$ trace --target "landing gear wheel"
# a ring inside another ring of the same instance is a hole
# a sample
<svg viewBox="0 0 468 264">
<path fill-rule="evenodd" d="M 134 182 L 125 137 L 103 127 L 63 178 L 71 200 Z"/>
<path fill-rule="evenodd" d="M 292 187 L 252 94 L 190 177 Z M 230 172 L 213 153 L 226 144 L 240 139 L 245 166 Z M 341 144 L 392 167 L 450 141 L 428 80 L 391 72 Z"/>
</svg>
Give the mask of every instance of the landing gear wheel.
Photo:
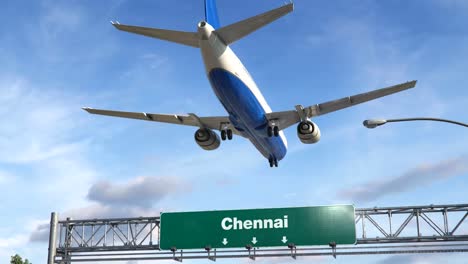
<svg viewBox="0 0 468 264">
<path fill-rule="evenodd" d="M 275 158 L 271 157 L 267 160 L 269 160 L 269 163 L 270 167 L 278 167 L 278 160 Z"/>
<path fill-rule="evenodd" d="M 227 129 L 226 131 L 228 140 L 232 140 L 233 136 L 232 130 L 231 129 Z"/>
<path fill-rule="evenodd" d="M 221 130 L 221 138 L 223 141 L 226 140 L 226 130 Z"/>
<path fill-rule="evenodd" d="M 278 137 L 279 135 L 279 130 L 278 126 L 274 126 L 273 129 L 273 133 L 275 137 Z"/>
<path fill-rule="evenodd" d="M 273 135 L 273 129 L 270 125 L 267 129 L 267 131 L 268 137 L 272 137 Z"/>
</svg>

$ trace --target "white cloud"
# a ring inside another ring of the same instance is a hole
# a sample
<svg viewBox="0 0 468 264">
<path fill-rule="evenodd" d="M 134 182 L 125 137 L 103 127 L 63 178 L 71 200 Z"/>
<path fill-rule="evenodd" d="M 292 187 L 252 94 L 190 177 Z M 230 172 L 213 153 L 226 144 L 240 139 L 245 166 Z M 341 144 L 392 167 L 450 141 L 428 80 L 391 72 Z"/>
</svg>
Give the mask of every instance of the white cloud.
<svg viewBox="0 0 468 264">
<path fill-rule="evenodd" d="M 0 161 L 10 163 L 27 163 L 41 161 L 74 152 L 79 151 L 86 143 L 72 137 L 75 135 L 68 133 L 77 127 L 70 118 L 75 111 L 71 106 L 70 98 L 65 95 L 53 90 L 34 87 L 21 77 L 5 78 L 0 78 L 0 89 L 6 92 L 0 94 L 0 133 L 2 136 L 0 139 L 0 148 L 3 150 L 0 153 Z"/>
<path fill-rule="evenodd" d="M 0 238 L 0 248 L 13 248 L 15 247 L 24 245 L 27 241 L 27 236 L 21 234 L 19 235 L 12 236 L 8 238 Z"/>
<path fill-rule="evenodd" d="M 25 246 L 27 244 L 28 240 L 28 236 L 24 234 L 20 234 L 16 235 L 13 235 L 6 238 L 4 238 L 0 237 L 0 258 L 9 260 L 11 256 L 17 254 L 16 248 L 21 248 Z"/>
<path fill-rule="evenodd" d="M 59 5 L 54 2 L 53 5 L 47 5 L 44 10 L 45 10 L 44 14 L 40 17 L 39 26 L 40 29 L 46 40 L 47 39 L 53 39 L 57 38 L 59 34 L 65 31 L 76 30 L 83 20 L 83 13 L 78 6 L 71 7 L 69 6 Z"/>
<path fill-rule="evenodd" d="M 49 237 L 50 228 L 50 224 L 48 223 L 43 223 L 45 224 L 40 224 L 36 226 L 36 228 L 31 234 L 29 238 L 29 241 L 34 242 L 43 242 L 48 241 Z"/>
<path fill-rule="evenodd" d="M 0 184 L 5 184 L 9 182 L 14 180 L 14 176 L 10 173 L 6 171 L 0 171 Z"/>
<path fill-rule="evenodd" d="M 158 208 L 154 206 L 162 199 L 170 195 L 174 195 L 183 191 L 187 191 L 190 189 L 188 183 L 176 177 L 138 177 L 122 184 L 117 184 L 107 181 L 101 181 L 92 185 L 88 191 L 88 198 L 91 202 L 84 206 L 76 206 L 59 214 L 60 219 L 68 217 L 75 219 L 87 219 L 106 218 L 152 216 L 158 216 L 162 210 L 168 208 Z M 49 223 L 45 221 L 37 221 L 30 225 L 36 227 L 31 231 L 29 239 L 33 242 L 48 242 Z"/>
<path fill-rule="evenodd" d="M 351 18 L 335 17 L 326 22 L 324 22 L 319 33 L 308 35 L 308 44 L 315 46 L 335 45 L 338 53 L 342 54 L 339 62 L 353 66 L 348 68 L 353 76 L 349 82 L 350 94 L 343 94 L 343 96 L 372 90 L 412 80 L 419 80 L 415 89 L 373 101 L 365 103 L 365 107 L 359 107 L 353 110 L 356 113 L 365 112 L 406 116 L 409 113 L 417 113 L 418 115 L 443 116 L 449 108 L 454 107 L 454 101 L 446 102 L 442 99 L 439 86 L 448 84 L 444 78 L 450 72 L 441 72 L 436 75 L 426 69 L 427 58 L 431 56 L 433 52 L 430 48 L 432 40 L 416 45 L 410 50 L 402 48 L 409 43 L 408 32 L 404 29 L 392 27 L 382 31 L 382 26 L 371 13 L 357 18 Z M 450 62 L 440 61 L 448 68 L 454 65 Z M 466 102 L 458 102 L 460 106 Z"/>
<path fill-rule="evenodd" d="M 80 111 L 79 104 L 73 94 L 69 94 L 50 88 L 32 84 L 22 77 L 6 77 L 0 76 L 0 89 L 8 92 L 0 94 L 0 147 L 0 162 L 9 166 L 14 172 L 9 169 L 3 168 L 4 174 L 15 175 L 15 181 L 25 176 L 22 171 L 30 170 L 28 183 L 32 190 L 31 195 L 53 198 L 52 201 L 59 200 L 63 205 L 70 201 L 75 201 L 82 196 L 90 181 L 97 174 L 90 163 L 83 154 L 89 150 L 89 140 L 81 135 L 86 124 L 76 113 Z M 70 194 L 69 187 L 74 186 L 74 192 Z M 11 188 L 21 188 L 21 186 L 11 186 Z"/>
<path fill-rule="evenodd" d="M 453 159 L 445 160 L 435 164 L 423 164 L 406 172 L 399 176 L 390 179 L 376 180 L 365 183 L 361 183 L 357 186 L 341 190 L 337 195 L 343 198 L 358 202 L 364 202 L 373 201 L 383 196 L 399 193 L 406 192 L 415 188 L 419 188 L 437 181 L 451 177 L 462 175 L 468 172 L 468 155 Z"/>
<path fill-rule="evenodd" d="M 34 211 L 41 207 L 46 213 L 50 208 L 51 204 L 59 208 L 81 203 L 87 187 L 96 174 L 89 161 L 82 154 L 87 152 L 89 148 L 89 140 L 81 136 L 81 129 L 85 123 L 74 115 L 79 109 L 73 95 L 64 93 L 54 89 L 31 84 L 24 78 L 17 76 L 0 76 L 0 90 L 7 91 L 0 93 L 0 150 L 0 165 L 2 165 L 0 173 L 0 182 L 9 188 L 0 195 L 1 199 L 7 200 L 9 193 L 13 192 L 22 193 L 27 187 L 28 193 L 28 206 L 34 205 Z M 16 227 L 13 223 L 3 233 L 7 234 L 12 230 L 16 230 L 20 235 L 10 238 L 0 238 L 0 248 L 11 250 L 18 247 L 22 247 L 27 243 L 30 230 L 24 230 L 24 226 L 30 226 L 38 227 L 38 233 L 30 240 L 41 240 L 48 235 L 48 224 L 42 221 L 28 225 L 21 226 L 24 222 L 20 221 Z M 18 212 L 17 217 L 35 217 L 23 212 Z M 19 199 L 18 206 L 24 206 Z"/>
<path fill-rule="evenodd" d="M 124 184 L 115 184 L 109 181 L 101 181 L 92 185 L 88 192 L 87 198 L 105 205 L 119 205 L 123 206 L 128 205 L 132 206 L 151 207 L 153 203 L 157 202 L 167 196 L 167 195 L 190 190 L 189 185 L 181 179 L 176 177 L 137 177 Z"/>
</svg>

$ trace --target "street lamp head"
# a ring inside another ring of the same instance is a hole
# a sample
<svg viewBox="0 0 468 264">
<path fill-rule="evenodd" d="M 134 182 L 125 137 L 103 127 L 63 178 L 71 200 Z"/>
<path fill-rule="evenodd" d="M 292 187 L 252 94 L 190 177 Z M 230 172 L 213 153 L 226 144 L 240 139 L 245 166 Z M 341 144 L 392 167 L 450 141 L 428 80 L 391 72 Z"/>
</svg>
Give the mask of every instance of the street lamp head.
<svg viewBox="0 0 468 264">
<path fill-rule="evenodd" d="M 363 125 L 368 128 L 374 128 L 381 125 L 385 124 L 388 121 L 384 119 L 368 119 L 363 121 Z"/>
</svg>

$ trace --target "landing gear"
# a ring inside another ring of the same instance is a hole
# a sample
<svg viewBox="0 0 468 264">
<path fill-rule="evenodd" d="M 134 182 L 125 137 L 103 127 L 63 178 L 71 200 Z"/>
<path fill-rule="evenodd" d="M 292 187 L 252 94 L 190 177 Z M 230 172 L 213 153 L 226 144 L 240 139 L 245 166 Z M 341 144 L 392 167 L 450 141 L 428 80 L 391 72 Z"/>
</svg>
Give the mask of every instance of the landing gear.
<svg viewBox="0 0 468 264">
<path fill-rule="evenodd" d="M 273 133 L 275 137 L 278 137 L 279 135 L 279 130 L 278 126 L 274 126 L 273 129 Z"/>
<path fill-rule="evenodd" d="M 230 140 L 232 140 L 233 136 L 232 130 L 230 129 L 225 129 L 221 130 L 221 138 L 223 141 L 227 139 Z"/>
<path fill-rule="evenodd" d="M 279 127 L 274 125 L 272 126 L 268 126 L 267 129 L 267 133 L 268 137 L 272 137 L 273 136 L 278 137 L 279 135 Z"/>
<path fill-rule="evenodd" d="M 226 130 L 221 130 L 221 138 L 223 141 L 226 140 Z"/>
<path fill-rule="evenodd" d="M 278 160 L 275 158 L 270 157 L 269 160 L 270 167 L 278 167 Z"/>
</svg>

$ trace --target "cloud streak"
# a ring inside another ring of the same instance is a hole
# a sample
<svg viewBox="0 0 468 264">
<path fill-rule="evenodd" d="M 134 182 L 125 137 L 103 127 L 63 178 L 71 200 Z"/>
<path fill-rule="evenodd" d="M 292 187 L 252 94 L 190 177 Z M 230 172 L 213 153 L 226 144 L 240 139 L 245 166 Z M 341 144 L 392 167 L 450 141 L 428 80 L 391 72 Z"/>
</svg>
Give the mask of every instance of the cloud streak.
<svg viewBox="0 0 468 264">
<path fill-rule="evenodd" d="M 88 205 L 66 211 L 62 215 L 76 219 L 114 218 L 119 217 L 135 217 L 153 215 L 159 215 L 162 209 L 153 207 L 155 204 L 168 196 L 190 190 L 190 185 L 185 181 L 176 177 L 138 177 L 125 183 L 113 183 L 109 181 L 101 181 L 94 184 L 89 188 L 87 198 L 91 201 Z M 29 241 L 34 242 L 47 242 L 49 233 L 49 223 L 44 221 L 36 225 L 35 229 L 31 233 L 29 237 Z"/>
<path fill-rule="evenodd" d="M 90 188 L 88 193 L 87 198 L 92 201 L 98 202 L 105 205 L 116 205 L 139 206 L 146 208 L 151 207 L 153 203 L 157 202 L 166 197 L 167 195 L 189 189 L 188 185 L 185 182 L 178 178 L 172 177 L 162 177 L 158 178 L 154 177 L 139 177 L 123 184 L 115 184 L 109 181 L 102 181 L 95 184 Z"/>
<path fill-rule="evenodd" d="M 367 202 L 376 200 L 386 195 L 401 193 L 420 187 L 424 185 L 428 185 L 434 182 L 452 177 L 461 175 L 468 172 L 468 156 L 460 156 L 462 157 L 442 161 L 436 164 L 427 164 L 421 165 L 406 172 L 401 175 L 394 178 L 367 182 L 351 188 L 341 190 L 338 194 L 339 197 L 355 201 L 356 202 Z"/>
</svg>

